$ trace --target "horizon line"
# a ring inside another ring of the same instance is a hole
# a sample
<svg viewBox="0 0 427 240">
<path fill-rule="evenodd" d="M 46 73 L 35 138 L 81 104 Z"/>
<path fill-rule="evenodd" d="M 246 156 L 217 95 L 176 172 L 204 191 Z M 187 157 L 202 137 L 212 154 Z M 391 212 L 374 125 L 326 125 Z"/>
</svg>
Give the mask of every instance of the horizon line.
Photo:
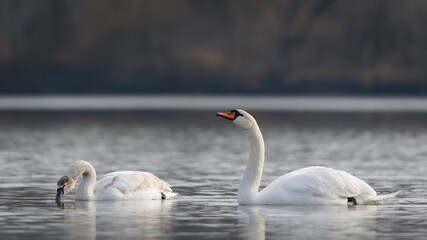
<svg viewBox="0 0 427 240">
<path fill-rule="evenodd" d="M 289 96 L 241 95 L 121 95 L 107 95 L 102 95 L 0 95 L 0 111 L 127 111 L 160 110 L 195 111 L 204 110 L 218 110 L 240 108 L 255 111 L 271 111 L 332 112 L 427 112 L 427 97 L 393 96 Z"/>
</svg>

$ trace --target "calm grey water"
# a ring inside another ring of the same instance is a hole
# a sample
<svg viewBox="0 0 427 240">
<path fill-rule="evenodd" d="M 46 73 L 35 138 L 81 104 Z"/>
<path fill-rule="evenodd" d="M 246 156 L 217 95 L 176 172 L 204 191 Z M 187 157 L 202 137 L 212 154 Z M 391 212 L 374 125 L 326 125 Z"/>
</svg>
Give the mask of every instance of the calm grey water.
<svg viewBox="0 0 427 240">
<path fill-rule="evenodd" d="M 253 112 L 264 134 L 267 155 L 262 183 L 263 187 L 280 175 L 299 168 L 315 165 L 323 165 L 345 170 L 365 180 L 379 192 L 404 191 L 395 199 L 379 206 L 325 207 L 237 206 L 236 189 L 245 166 L 248 148 L 245 137 L 228 121 L 216 117 L 214 112 L 153 112 L 42 112 L 0 113 L 0 239 L 125 239 L 179 239 L 423 239 L 427 239 L 427 114 L 371 113 L 283 113 Z M 73 192 L 66 196 L 61 206 L 55 205 L 56 183 L 73 162 L 81 159 L 91 161 L 99 175 L 118 170 L 139 170 L 152 172 L 171 184 L 180 195 L 176 199 L 167 201 L 95 202 L 75 201 Z"/>
</svg>

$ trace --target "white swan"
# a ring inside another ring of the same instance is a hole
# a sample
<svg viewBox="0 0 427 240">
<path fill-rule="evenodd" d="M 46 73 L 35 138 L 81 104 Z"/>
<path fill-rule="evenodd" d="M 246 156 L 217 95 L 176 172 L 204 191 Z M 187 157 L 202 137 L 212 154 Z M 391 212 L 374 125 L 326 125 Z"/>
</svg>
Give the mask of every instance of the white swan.
<svg viewBox="0 0 427 240">
<path fill-rule="evenodd" d="M 218 113 L 217 115 L 230 120 L 244 132 L 249 141 L 249 159 L 242 179 L 237 194 L 239 204 L 259 204 L 282 205 L 336 205 L 359 204 L 381 204 L 384 200 L 396 196 L 398 192 L 385 195 L 379 195 L 366 183 L 360 179 L 344 171 L 319 166 L 303 168 L 286 174 L 277 178 L 269 185 L 259 192 L 258 191 L 262 175 L 264 160 L 264 141 L 260 130 L 256 121 L 250 114 L 243 110 L 237 109 L 227 113 Z"/>
<path fill-rule="evenodd" d="M 82 179 L 75 194 L 76 200 L 143 200 L 168 199 L 178 194 L 173 192 L 169 184 L 150 173 L 137 171 L 121 171 L 108 173 L 104 177 L 97 181 L 95 168 L 88 162 L 84 161 L 77 161 L 68 169 L 67 174 L 60 178 L 57 184 L 57 190 L 56 201 L 58 204 L 61 200 L 62 196 L 70 192 L 74 187 L 78 180 L 82 175 Z"/>
</svg>

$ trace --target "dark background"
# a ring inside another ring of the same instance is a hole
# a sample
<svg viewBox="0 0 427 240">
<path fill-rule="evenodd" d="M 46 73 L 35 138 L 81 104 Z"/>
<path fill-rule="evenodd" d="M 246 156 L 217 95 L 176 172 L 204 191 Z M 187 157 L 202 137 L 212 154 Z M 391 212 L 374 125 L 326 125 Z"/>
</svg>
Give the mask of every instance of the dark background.
<svg viewBox="0 0 427 240">
<path fill-rule="evenodd" d="M 162 0 L 145 1 L 139 0 L 107 0 L 103 1 L 85 0 L 0 0 L 0 94 L 237 94 L 364 95 L 427 95 L 427 0 L 364 0 L 350 1 L 330 0 L 246 1 Z"/>
</svg>

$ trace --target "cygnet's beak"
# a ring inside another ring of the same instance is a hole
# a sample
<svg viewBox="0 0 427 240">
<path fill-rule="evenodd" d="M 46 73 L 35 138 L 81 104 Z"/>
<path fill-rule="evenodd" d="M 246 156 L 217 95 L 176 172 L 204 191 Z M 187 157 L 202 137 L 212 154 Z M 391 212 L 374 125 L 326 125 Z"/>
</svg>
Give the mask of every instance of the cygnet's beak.
<svg viewBox="0 0 427 240">
<path fill-rule="evenodd" d="M 235 112 L 231 112 L 227 113 L 218 112 L 217 115 L 218 116 L 220 116 L 229 120 L 234 120 L 236 118 L 236 114 Z"/>
<path fill-rule="evenodd" d="M 56 199 L 55 197 L 55 202 L 59 204 L 60 202 L 61 204 L 61 199 L 64 194 L 64 187 L 62 186 L 63 187 L 58 187 L 57 190 Z"/>
</svg>

